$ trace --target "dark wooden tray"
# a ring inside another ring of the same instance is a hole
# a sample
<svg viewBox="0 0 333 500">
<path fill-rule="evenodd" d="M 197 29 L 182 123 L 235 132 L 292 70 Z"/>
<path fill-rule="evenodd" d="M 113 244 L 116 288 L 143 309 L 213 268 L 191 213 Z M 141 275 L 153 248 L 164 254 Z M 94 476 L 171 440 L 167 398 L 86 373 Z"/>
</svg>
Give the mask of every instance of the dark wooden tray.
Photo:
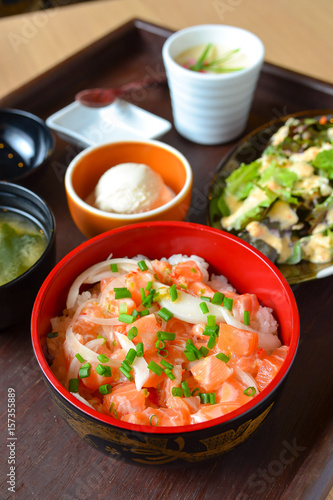
<svg viewBox="0 0 333 500">
<path fill-rule="evenodd" d="M 333 291 L 333 277 L 293 286 L 301 317 L 301 340 L 297 356 L 281 398 L 266 423 L 244 444 L 213 462 L 191 467 L 182 471 L 157 471 L 130 466 L 102 454 L 79 439 L 59 417 L 48 394 L 32 351 L 28 322 L 1 334 L 0 349 L 2 362 L 1 383 L 4 393 L 11 387 L 16 390 L 16 437 L 16 498 L 113 499 L 125 500 L 150 499 L 173 500 L 184 499 L 289 499 L 316 500 L 325 498 L 333 484 L 332 365 L 333 340 L 330 313 Z M 0 101 L 0 106 L 28 110 L 44 119 L 71 102 L 76 92 L 86 87 L 101 86 L 115 86 L 147 75 L 164 73 L 160 49 L 171 31 L 137 20 L 125 25 Z M 333 86 L 265 63 L 258 85 L 245 134 L 277 117 L 302 110 L 333 108 Z M 56 150 L 47 169 L 23 183 L 47 200 L 54 212 L 57 224 L 57 260 L 85 240 L 72 221 L 67 206 L 63 182 L 66 167 L 80 149 L 57 138 Z M 190 161 L 194 175 L 193 198 L 188 220 L 206 224 L 207 195 L 216 167 L 236 142 L 220 146 L 200 146 L 181 138 L 173 128 L 161 139 L 180 150 Z M 167 85 L 149 90 L 144 100 L 131 102 L 172 122 L 170 101 Z M 1 403 L 1 428 L 2 444 L 7 443 L 6 401 L 3 396 Z M 1 478 L 2 498 L 11 498 L 5 473 Z M 10 472 L 7 463 L 3 471 Z"/>
</svg>

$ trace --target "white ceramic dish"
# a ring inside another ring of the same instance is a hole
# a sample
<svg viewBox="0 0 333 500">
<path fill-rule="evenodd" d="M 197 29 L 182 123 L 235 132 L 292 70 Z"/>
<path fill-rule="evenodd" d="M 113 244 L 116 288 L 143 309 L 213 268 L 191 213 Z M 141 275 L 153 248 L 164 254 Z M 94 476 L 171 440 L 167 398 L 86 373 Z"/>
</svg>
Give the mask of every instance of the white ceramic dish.
<svg viewBox="0 0 333 500">
<path fill-rule="evenodd" d="M 171 126 L 170 122 L 121 99 L 119 99 L 112 104 L 104 108 L 90 108 L 83 106 L 76 101 L 47 118 L 46 123 L 48 127 L 56 132 L 58 136 L 69 142 L 85 147 L 124 140 L 156 139 L 170 130 Z"/>
<path fill-rule="evenodd" d="M 242 133 L 246 125 L 253 96 L 264 59 L 264 45 L 255 34 L 237 27 L 224 25 L 200 25 L 187 27 L 174 33 L 165 42 L 162 51 L 163 60 L 168 79 L 175 127 L 182 136 L 198 144 L 210 145 L 226 143 L 234 139 Z M 188 70 L 176 62 L 177 57 L 184 51 L 200 45 L 204 47 L 210 43 L 221 49 L 224 54 L 233 49 L 239 49 L 242 63 L 230 63 L 230 67 L 239 65 L 244 69 L 227 73 L 206 73 Z"/>
</svg>

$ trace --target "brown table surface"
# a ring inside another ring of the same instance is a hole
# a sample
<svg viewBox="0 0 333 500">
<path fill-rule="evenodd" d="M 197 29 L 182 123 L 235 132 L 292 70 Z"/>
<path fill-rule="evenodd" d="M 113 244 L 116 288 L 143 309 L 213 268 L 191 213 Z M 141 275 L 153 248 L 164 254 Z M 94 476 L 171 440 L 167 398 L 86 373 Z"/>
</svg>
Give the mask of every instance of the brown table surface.
<svg viewBox="0 0 333 500">
<path fill-rule="evenodd" d="M 332 485 L 332 398 L 331 353 L 333 345 L 330 312 L 333 288 L 332 276 L 324 279 L 293 286 L 301 317 L 301 340 L 297 356 L 280 400 L 269 419 L 254 436 L 239 448 L 212 462 L 173 471 L 144 469 L 125 464 L 98 452 L 78 438 L 59 417 L 46 389 L 32 351 L 28 321 L 3 332 L 0 339 L 0 348 L 2 363 L 1 386 L 6 395 L 8 388 L 15 388 L 17 413 L 16 422 L 16 498 L 67 499 L 113 498 L 128 499 L 274 499 L 282 498 L 325 499 Z M 156 68 L 161 64 L 160 48 L 168 32 L 139 22 L 136 26 L 131 24 L 108 36 L 70 61 L 70 65 L 64 64 L 26 87 L 4 98 L 0 103 L 4 106 L 18 107 L 34 112 L 44 118 L 70 102 L 76 89 L 83 85 L 109 82 L 115 85 L 134 76 L 145 76 L 141 73 L 148 63 Z M 247 132 L 279 115 L 301 110 L 333 107 L 332 86 L 266 64 L 261 76 L 248 123 Z M 57 260 L 84 240 L 70 218 L 65 198 L 63 178 L 68 162 L 80 151 L 77 147 L 57 138 L 57 146 L 49 168 L 23 183 L 48 201 L 55 214 L 57 223 Z M 194 188 L 189 220 L 205 223 L 208 187 L 218 163 L 235 143 L 221 146 L 201 147 L 183 139 L 172 129 L 162 140 L 176 147 L 188 157 L 194 171 Z M 163 86 L 148 94 L 140 106 L 172 121 L 168 89 Z M 1 402 L 1 432 L 5 461 L 9 453 L 5 446 L 8 434 L 5 397 Z M 3 498 L 11 498 L 6 482 L 9 464 L 5 462 L 0 492 Z M 114 63 L 111 71 L 102 69 L 105 58 Z M 129 54 L 126 49 L 128 40 L 135 41 L 135 50 Z"/>
</svg>

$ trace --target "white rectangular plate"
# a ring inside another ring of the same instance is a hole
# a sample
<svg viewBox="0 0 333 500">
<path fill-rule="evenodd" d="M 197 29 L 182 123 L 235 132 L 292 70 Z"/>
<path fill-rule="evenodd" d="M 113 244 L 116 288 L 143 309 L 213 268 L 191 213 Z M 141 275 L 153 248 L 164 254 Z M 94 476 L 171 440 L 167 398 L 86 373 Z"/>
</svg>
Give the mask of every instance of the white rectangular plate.
<svg viewBox="0 0 333 500">
<path fill-rule="evenodd" d="M 74 102 L 47 118 L 46 123 L 49 128 L 53 130 L 62 138 L 70 142 L 84 147 L 122 140 L 132 140 L 155 139 L 161 136 L 170 130 L 171 126 L 170 122 L 121 99 L 117 99 L 113 104 L 103 108 L 89 108 L 82 105 L 77 102 Z"/>
</svg>

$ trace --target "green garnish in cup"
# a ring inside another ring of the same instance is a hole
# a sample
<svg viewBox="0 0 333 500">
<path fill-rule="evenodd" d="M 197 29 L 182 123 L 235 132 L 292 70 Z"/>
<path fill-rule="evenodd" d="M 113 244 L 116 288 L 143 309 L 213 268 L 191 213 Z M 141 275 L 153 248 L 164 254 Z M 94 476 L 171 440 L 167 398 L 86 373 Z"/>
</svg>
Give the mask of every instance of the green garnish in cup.
<svg viewBox="0 0 333 500">
<path fill-rule="evenodd" d="M 214 52 L 215 48 L 213 44 L 209 43 L 204 49 L 202 53 L 199 58 L 195 62 L 191 57 L 185 63 L 181 63 L 182 66 L 192 71 L 201 72 L 225 73 L 237 71 L 244 69 L 244 67 L 226 67 L 225 63 L 229 61 L 234 55 L 240 51 L 239 48 L 231 50 L 227 52 L 221 57 L 217 59 L 212 59 L 212 52 Z M 186 53 L 182 53 L 177 59 L 182 59 Z M 193 48 L 194 51 L 197 48 Z"/>
</svg>

